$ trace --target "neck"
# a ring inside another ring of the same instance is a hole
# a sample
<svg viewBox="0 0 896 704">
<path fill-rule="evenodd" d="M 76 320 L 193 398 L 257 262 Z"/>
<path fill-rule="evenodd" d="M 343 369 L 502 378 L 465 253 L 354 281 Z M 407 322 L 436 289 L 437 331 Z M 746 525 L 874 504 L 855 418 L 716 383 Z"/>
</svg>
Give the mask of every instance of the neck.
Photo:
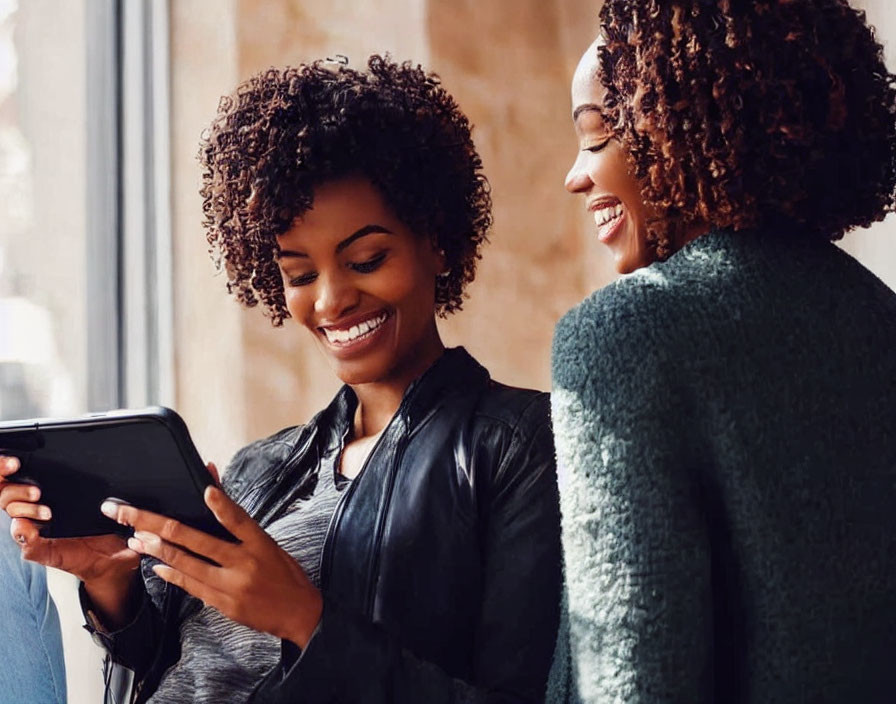
<svg viewBox="0 0 896 704">
<path fill-rule="evenodd" d="M 681 240 L 676 247 L 676 251 L 695 239 L 709 232 L 711 228 L 709 224 L 701 220 L 691 224 L 683 231 L 680 238 Z"/>
<path fill-rule="evenodd" d="M 358 399 L 358 407 L 355 415 L 354 434 L 357 439 L 377 434 L 386 426 L 398 409 L 408 387 L 442 356 L 445 348 L 433 322 L 433 334 L 428 337 L 426 343 L 414 349 L 413 358 L 397 365 L 398 371 L 388 378 L 379 381 L 351 386 Z"/>
</svg>

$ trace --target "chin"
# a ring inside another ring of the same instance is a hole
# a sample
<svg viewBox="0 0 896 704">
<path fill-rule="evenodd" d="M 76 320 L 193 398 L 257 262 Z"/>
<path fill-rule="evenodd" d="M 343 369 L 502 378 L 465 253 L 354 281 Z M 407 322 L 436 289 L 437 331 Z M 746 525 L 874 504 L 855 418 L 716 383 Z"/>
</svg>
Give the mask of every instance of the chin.
<svg viewBox="0 0 896 704">
<path fill-rule="evenodd" d="M 620 274 L 629 274 L 644 266 L 644 265 L 635 259 L 627 256 L 623 256 L 616 259 L 615 266 L 616 271 Z"/>
<path fill-rule="evenodd" d="M 615 268 L 619 274 L 630 274 L 637 270 L 650 265 L 654 261 L 640 252 L 635 253 L 625 252 L 616 257 L 615 262 Z"/>
<path fill-rule="evenodd" d="M 377 381 L 381 375 L 370 369 L 359 365 L 345 365 L 338 362 L 331 362 L 331 368 L 338 379 L 343 383 L 349 385 L 358 385 Z"/>
<path fill-rule="evenodd" d="M 378 359 L 361 359 L 349 361 L 338 360 L 330 358 L 330 367 L 342 383 L 353 386 L 379 382 L 388 379 L 393 366 Z"/>
</svg>

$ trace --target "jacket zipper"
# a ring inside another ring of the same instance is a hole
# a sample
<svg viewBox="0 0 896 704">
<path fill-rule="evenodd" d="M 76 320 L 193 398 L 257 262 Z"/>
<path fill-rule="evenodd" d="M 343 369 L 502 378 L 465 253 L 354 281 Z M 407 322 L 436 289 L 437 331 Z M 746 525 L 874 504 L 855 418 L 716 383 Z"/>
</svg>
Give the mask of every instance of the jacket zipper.
<svg viewBox="0 0 896 704">
<path fill-rule="evenodd" d="M 332 562 L 332 545 L 346 506 L 355 492 L 358 481 L 365 471 L 370 461 L 389 432 L 396 417 L 393 417 L 367 456 L 360 470 L 338 501 L 335 509 L 330 519 L 320 559 L 319 570 L 321 591 L 325 589 L 329 583 L 330 573 Z M 344 452 L 345 443 L 343 438 L 342 452 Z"/>
<path fill-rule="evenodd" d="M 328 585 L 332 560 L 331 556 L 332 550 L 332 545 L 338 525 L 341 519 L 346 504 L 354 492 L 357 483 L 353 481 L 338 500 L 336 507 L 329 521 L 323 549 L 322 548 L 319 567 L 320 583 L 321 591 L 324 591 Z"/>
<path fill-rule="evenodd" d="M 400 446 L 396 450 L 394 460 L 391 465 L 387 481 L 387 487 L 382 509 L 379 513 L 376 530 L 373 562 L 368 576 L 367 593 L 365 601 L 366 614 L 372 616 L 377 582 L 380 564 L 381 546 L 385 521 L 390 508 L 398 468 L 402 461 L 408 438 L 404 437 Z"/>
</svg>

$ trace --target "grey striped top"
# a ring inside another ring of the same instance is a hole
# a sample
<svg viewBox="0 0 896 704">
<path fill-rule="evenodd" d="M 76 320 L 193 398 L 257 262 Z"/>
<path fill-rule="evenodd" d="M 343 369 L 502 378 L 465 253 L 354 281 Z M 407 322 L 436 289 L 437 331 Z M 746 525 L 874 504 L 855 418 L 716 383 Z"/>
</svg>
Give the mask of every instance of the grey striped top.
<svg viewBox="0 0 896 704">
<path fill-rule="evenodd" d="M 158 688 L 149 701 L 153 704 L 210 703 L 246 701 L 257 684 L 280 660 L 281 649 L 280 640 L 272 635 L 258 632 L 230 620 L 211 607 L 201 606 L 197 599 L 188 596 L 181 608 L 180 638 L 182 649 L 181 659 L 165 673 Z M 294 502 L 288 511 L 267 528 L 268 533 L 297 560 L 315 586 L 319 586 L 321 553 L 329 523 L 341 491 L 347 482 L 341 475 L 337 485 L 335 470 L 341 446 L 331 447 L 321 459 L 319 480 L 311 496 Z M 153 577 L 147 580 L 147 590 L 154 601 L 160 601 L 162 586 L 161 579 Z"/>
</svg>

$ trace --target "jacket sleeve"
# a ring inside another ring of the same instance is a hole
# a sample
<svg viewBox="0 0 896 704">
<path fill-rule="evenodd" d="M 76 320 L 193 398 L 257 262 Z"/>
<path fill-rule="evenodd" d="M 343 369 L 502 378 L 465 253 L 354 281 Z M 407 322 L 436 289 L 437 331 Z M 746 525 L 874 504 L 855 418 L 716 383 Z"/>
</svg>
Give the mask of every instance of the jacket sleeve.
<svg viewBox="0 0 896 704">
<path fill-rule="evenodd" d="M 558 456 L 569 630 L 559 636 L 568 639 L 570 688 L 568 701 L 683 702 L 696 703 L 712 701 L 712 609 L 709 546 L 702 512 L 700 481 L 688 447 L 686 392 L 676 388 L 675 361 L 661 330 L 675 323 L 654 324 L 658 316 L 637 315 L 622 300 L 591 299 L 565 317 L 557 327 L 554 340 L 552 405 Z"/>
<path fill-rule="evenodd" d="M 163 632 L 163 619 L 144 589 L 141 589 L 140 603 L 135 615 L 128 624 L 115 631 L 105 631 L 93 611 L 93 606 L 82 583 L 79 587 L 80 604 L 86 621 L 85 629 L 91 634 L 92 639 L 110 655 L 113 661 L 134 671 L 138 681 L 146 674 L 155 659 Z"/>
<path fill-rule="evenodd" d="M 285 659 L 261 684 L 251 701 L 260 702 L 399 704 L 426 703 L 513 704 L 543 702 L 548 671 L 556 637 L 561 584 L 559 514 L 553 444 L 545 398 L 529 410 L 541 418 L 540 424 L 521 422 L 495 471 L 494 484 L 486 512 L 487 528 L 483 537 L 483 594 L 470 682 L 454 679 L 433 664 L 414 656 L 383 628 L 327 599 L 320 623 L 308 646 L 293 663 L 289 657 L 290 645 L 284 645 Z"/>
<path fill-rule="evenodd" d="M 175 625 L 166 621 L 180 618 L 180 609 L 171 609 L 166 597 L 158 597 L 163 609 L 170 612 L 167 619 L 147 592 L 147 580 L 154 580 L 164 592 L 169 588 L 152 572 L 151 567 L 158 562 L 149 558 L 142 558 L 140 567 L 143 581 L 137 613 L 128 624 L 115 631 L 106 631 L 93 611 L 93 606 L 82 583 L 79 587 L 80 604 L 85 620 L 85 628 L 97 644 L 108 652 L 113 661 L 134 671 L 136 679 L 139 683 L 160 657 L 166 634 Z M 245 447 L 236 453 L 225 470 L 222 483 L 228 494 L 233 495 L 241 485 L 239 483 L 252 465 L 249 461 L 262 440 Z"/>
</svg>

